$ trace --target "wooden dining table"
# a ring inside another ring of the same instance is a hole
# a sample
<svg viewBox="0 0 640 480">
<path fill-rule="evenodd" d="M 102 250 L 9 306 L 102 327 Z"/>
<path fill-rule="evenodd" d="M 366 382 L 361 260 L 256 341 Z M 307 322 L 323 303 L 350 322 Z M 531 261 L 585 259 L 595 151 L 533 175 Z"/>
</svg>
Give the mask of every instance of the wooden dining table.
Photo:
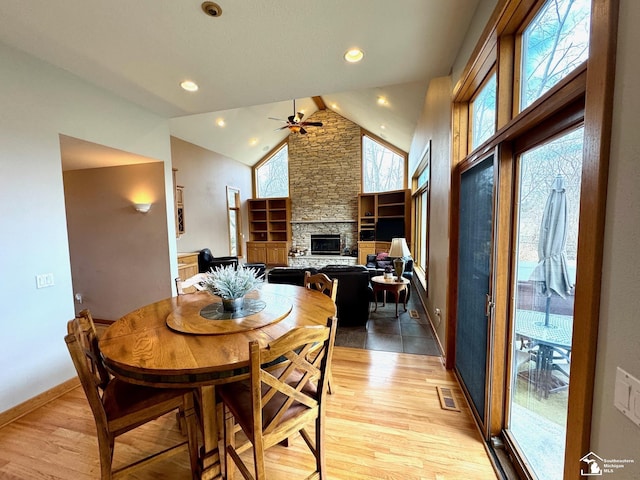
<svg viewBox="0 0 640 480">
<path fill-rule="evenodd" d="M 328 318 L 336 315 L 336 307 L 332 300 L 321 292 L 291 285 L 264 283 L 259 290 L 246 295 L 244 309 L 234 315 L 222 311 L 221 299 L 205 291 L 169 298 L 144 306 L 125 315 L 107 328 L 100 340 L 99 345 L 107 367 L 116 377 L 131 383 L 156 387 L 195 387 L 198 392 L 202 437 L 200 452 L 199 472 L 194 472 L 194 477 L 203 480 L 222 478 L 218 437 L 218 426 L 214 386 L 248 377 L 249 342 L 257 339 L 264 345 L 298 326 L 326 324 Z"/>
</svg>

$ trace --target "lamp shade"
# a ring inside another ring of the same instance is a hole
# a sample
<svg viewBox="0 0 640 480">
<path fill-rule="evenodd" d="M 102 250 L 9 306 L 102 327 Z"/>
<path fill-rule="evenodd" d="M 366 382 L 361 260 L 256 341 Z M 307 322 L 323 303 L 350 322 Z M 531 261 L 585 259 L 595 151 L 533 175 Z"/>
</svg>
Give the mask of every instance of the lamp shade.
<svg viewBox="0 0 640 480">
<path fill-rule="evenodd" d="M 391 244 L 389 253 L 389 257 L 403 258 L 407 257 L 411 254 L 406 242 L 405 238 L 393 238 Z"/>
</svg>

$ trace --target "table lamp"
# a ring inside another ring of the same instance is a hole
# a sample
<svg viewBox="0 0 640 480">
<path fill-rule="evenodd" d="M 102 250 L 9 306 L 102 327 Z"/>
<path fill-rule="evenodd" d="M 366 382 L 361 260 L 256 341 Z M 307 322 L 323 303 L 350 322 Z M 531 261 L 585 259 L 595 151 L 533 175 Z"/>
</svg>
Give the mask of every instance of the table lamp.
<svg viewBox="0 0 640 480">
<path fill-rule="evenodd" d="M 410 256 L 410 251 L 407 245 L 405 238 L 393 238 L 391 244 L 389 253 L 389 257 L 394 258 L 393 262 L 395 271 L 398 279 L 399 281 L 404 271 L 405 265 L 406 264 L 405 259 L 406 257 Z"/>
</svg>

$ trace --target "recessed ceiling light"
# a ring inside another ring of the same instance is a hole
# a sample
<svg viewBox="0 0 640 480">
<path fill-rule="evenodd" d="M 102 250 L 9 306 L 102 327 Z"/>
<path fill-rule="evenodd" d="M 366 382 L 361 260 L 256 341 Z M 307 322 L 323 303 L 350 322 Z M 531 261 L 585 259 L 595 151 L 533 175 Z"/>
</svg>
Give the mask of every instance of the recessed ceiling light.
<svg viewBox="0 0 640 480">
<path fill-rule="evenodd" d="M 224 127 L 226 124 L 226 122 L 221 118 L 220 118 L 216 120 L 216 124 L 220 127 Z"/>
<path fill-rule="evenodd" d="M 356 63 L 362 60 L 364 55 L 363 51 L 358 48 L 354 48 L 349 50 L 344 54 L 344 58 L 347 62 L 352 63 Z"/>
<path fill-rule="evenodd" d="M 386 98 L 382 96 L 379 96 L 377 100 L 377 103 L 380 105 L 388 105 L 388 102 Z"/>
<path fill-rule="evenodd" d="M 380 125 L 380 129 L 384 130 L 386 129 L 386 125 L 382 124 Z"/>
<path fill-rule="evenodd" d="M 339 109 L 338 105 L 336 103 L 332 103 L 331 106 L 332 109 L 335 110 Z"/>
<path fill-rule="evenodd" d="M 194 82 L 190 80 L 185 80 L 180 83 L 180 86 L 185 90 L 190 92 L 194 92 L 198 90 L 198 85 Z"/>
<path fill-rule="evenodd" d="M 256 138 L 252 138 L 249 140 L 249 144 L 252 146 L 254 146 L 258 143 L 258 139 Z"/>
</svg>

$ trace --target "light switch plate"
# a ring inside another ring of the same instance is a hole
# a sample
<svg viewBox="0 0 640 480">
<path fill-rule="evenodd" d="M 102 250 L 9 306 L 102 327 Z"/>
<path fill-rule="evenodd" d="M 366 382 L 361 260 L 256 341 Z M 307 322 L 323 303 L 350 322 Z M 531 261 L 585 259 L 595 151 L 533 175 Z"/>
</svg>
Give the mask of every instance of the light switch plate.
<svg viewBox="0 0 640 480">
<path fill-rule="evenodd" d="M 616 376 L 614 396 L 614 406 L 637 425 L 640 426 L 640 381 L 619 367 L 617 367 Z"/>
</svg>

